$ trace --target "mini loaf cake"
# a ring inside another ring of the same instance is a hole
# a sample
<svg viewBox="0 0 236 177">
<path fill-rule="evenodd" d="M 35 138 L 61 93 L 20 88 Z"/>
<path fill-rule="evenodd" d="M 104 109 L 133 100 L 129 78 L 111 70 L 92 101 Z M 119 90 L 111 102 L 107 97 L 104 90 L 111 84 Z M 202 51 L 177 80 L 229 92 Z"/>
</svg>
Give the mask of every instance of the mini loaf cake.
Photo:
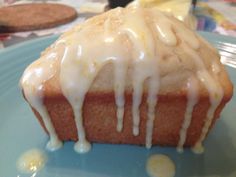
<svg viewBox="0 0 236 177">
<path fill-rule="evenodd" d="M 175 146 L 182 152 L 184 146 L 191 146 L 195 152 L 200 152 L 204 149 L 201 144 L 219 116 L 222 109 L 232 96 L 232 85 L 224 67 L 220 62 L 220 57 L 216 50 L 200 36 L 189 29 L 184 24 L 168 14 L 165 14 L 153 9 L 131 8 L 117 8 L 90 19 L 65 33 L 53 44 L 42 53 L 40 58 L 31 64 L 24 72 L 21 81 L 22 90 L 25 98 L 33 110 L 39 121 L 50 138 L 46 148 L 53 150 L 57 149 L 62 145 L 62 141 L 76 140 L 74 149 L 81 153 L 89 151 L 91 142 L 146 145 L 149 149 L 152 145 Z"/>
</svg>

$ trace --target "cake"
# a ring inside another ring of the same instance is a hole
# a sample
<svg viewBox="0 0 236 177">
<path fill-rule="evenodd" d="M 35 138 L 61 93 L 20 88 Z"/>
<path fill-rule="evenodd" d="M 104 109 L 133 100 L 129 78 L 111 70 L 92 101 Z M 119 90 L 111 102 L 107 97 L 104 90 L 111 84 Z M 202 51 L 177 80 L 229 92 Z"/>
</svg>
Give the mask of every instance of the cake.
<svg viewBox="0 0 236 177">
<path fill-rule="evenodd" d="M 163 13 L 151 8 L 116 8 L 105 13 L 94 17 L 76 26 L 64 34 L 53 44 L 42 53 L 40 58 L 27 67 L 21 79 L 21 85 L 23 94 L 42 126 L 49 136 L 48 149 L 55 150 L 62 146 L 62 141 L 75 141 L 74 149 L 80 153 L 88 152 L 91 147 L 90 142 L 145 145 L 149 149 L 152 145 L 175 146 L 181 152 L 184 147 L 192 147 L 195 152 L 203 151 L 202 143 L 218 118 L 223 108 L 232 96 L 233 86 L 224 67 L 220 62 L 220 57 L 216 50 L 210 44 L 184 24 L 167 13 Z"/>
</svg>

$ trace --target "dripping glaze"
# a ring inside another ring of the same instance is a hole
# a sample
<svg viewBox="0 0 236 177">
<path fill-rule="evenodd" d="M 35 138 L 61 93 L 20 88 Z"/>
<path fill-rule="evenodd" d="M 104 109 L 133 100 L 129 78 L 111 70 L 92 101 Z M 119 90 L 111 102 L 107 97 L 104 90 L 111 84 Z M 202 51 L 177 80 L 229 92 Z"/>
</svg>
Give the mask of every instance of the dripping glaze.
<svg viewBox="0 0 236 177">
<path fill-rule="evenodd" d="M 210 94 L 210 107 L 207 114 L 207 120 L 202 130 L 202 134 L 194 147 L 196 149 L 201 146 L 211 123 L 216 109 L 221 101 L 223 95 L 223 91 L 216 77 L 206 69 L 202 60 L 197 52 L 200 44 L 197 36 L 190 30 L 186 28 L 177 20 L 156 10 L 136 8 L 126 9 L 118 8 L 112 11 L 116 18 L 115 23 L 111 14 L 106 18 L 96 34 L 96 39 L 91 42 L 87 42 L 94 37 L 91 31 L 96 30 L 93 26 L 89 27 L 83 27 L 83 25 L 74 28 L 59 38 L 47 54 L 27 68 L 21 80 L 21 84 L 26 98 L 33 108 L 39 112 L 49 133 L 50 140 L 47 146 L 51 150 L 58 149 L 62 144 L 54 129 L 48 112 L 43 104 L 43 87 L 45 82 L 55 75 L 56 66 L 60 68 L 59 79 L 62 92 L 71 105 L 73 110 L 77 129 L 78 139 L 74 146 L 75 151 L 79 153 L 84 153 L 89 151 L 91 147 L 90 143 L 86 138 L 86 132 L 83 125 L 82 109 L 85 96 L 99 72 L 106 64 L 111 63 L 114 65 L 114 85 L 115 101 L 117 108 L 117 131 L 122 133 L 123 127 L 123 123 L 125 99 L 124 93 L 126 84 L 125 80 L 128 69 L 132 65 L 131 79 L 133 92 L 132 111 L 133 122 L 132 131 L 134 136 L 139 136 L 140 118 L 140 112 L 139 108 L 142 101 L 143 89 L 143 84 L 147 79 L 147 104 L 148 108 L 146 126 L 146 148 L 152 147 L 152 140 L 153 126 L 155 118 L 156 106 L 158 102 L 158 96 L 161 86 L 160 64 L 163 56 L 157 52 L 156 40 L 161 41 L 164 45 L 172 47 L 177 45 L 178 39 L 182 40 L 184 50 L 192 58 L 197 71 L 187 82 L 187 105 L 183 122 L 179 135 L 178 150 L 182 151 L 186 138 L 188 128 L 191 122 L 192 114 L 194 107 L 197 103 L 198 89 L 198 82 L 202 83 Z M 219 67 L 214 62 L 214 72 Z M 46 65 L 51 67 L 44 67 L 40 65 Z M 57 49 L 59 53 L 53 51 Z"/>
<path fill-rule="evenodd" d="M 53 77 L 55 73 L 55 69 L 54 69 L 57 61 L 60 56 L 61 52 L 57 53 L 55 51 L 51 51 L 51 53 L 47 54 L 42 54 L 41 58 L 33 63 L 26 69 L 22 78 L 21 79 L 21 85 L 24 91 L 24 95 L 30 104 L 41 116 L 45 126 L 49 134 L 50 139 L 46 146 L 49 150 L 53 151 L 58 149 L 62 146 L 62 142 L 59 139 L 57 135 L 53 125 L 51 121 L 49 113 L 47 111 L 46 107 L 43 102 L 43 97 L 44 83 L 48 80 Z"/>
</svg>

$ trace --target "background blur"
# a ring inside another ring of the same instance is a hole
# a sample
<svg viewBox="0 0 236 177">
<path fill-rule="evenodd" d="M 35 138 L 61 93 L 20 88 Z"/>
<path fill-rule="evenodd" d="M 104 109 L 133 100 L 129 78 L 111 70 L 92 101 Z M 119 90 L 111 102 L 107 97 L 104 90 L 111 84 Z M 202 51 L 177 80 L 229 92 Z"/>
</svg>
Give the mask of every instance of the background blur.
<svg viewBox="0 0 236 177">
<path fill-rule="evenodd" d="M 156 6 L 167 11 L 171 11 L 175 13 L 187 11 L 191 16 L 187 23 L 191 23 L 191 24 L 196 30 L 205 31 L 236 37 L 236 0 L 200 0 L 196 1 L 186 0 L 139 0 L 139 3 L 145 6 L 151 7 Z M 71 6 L 75 8 L 78 14 L 77 19 L 67 24 L 63 25 L 53 28 L 48 29 L 13 33 L 0 33 L 0 48 L 4 48 L 23 41 L 39 37 L 44 36 L 55 34 L 59 34 L 65 31 L 72 26 L 85 20 L 90 17 L 103 12 L 111 8 L 121 5 L 123 6 L 131 0 L 112 0 L 111 4 L 106 0 L 55 0 L 51 1 L 41 0 L 28 1 L 24 0 L 0 0 L 0 8 L 6 6 L 25 3 L 58 3 L 65 4 Z M 188 2 L 190 5 L 188 8 L 186 5 Z M 134 1 L 138 3 L 138 0 Z"/>
</svg>

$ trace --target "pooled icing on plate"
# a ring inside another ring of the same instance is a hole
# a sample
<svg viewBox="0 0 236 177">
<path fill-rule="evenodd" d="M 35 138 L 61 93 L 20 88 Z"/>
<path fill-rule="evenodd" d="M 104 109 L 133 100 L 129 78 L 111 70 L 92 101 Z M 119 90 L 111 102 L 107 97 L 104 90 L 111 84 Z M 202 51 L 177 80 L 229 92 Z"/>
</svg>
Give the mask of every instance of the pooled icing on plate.
<svg viewBox="0 0 236 177">
<path fill-rule="evenodd" d="M 47 156 L 40 150 L 36 149 L 30 149 L 22 154 L 19 158 L 16 165 L 17 165 L 17 169 L 22 173 L 34 173 L 40 170 L 45 164 L 47 160 Z"/>
<path fill-rule="evenodd" d="M 152 177 L 174 177 L 175 175 L 175 165 L 173 161 L 167 156 L 163 154 L 154 154 L 149 157 L 146 164 L 146 170 L 149 176 Z"/>
</svg>

